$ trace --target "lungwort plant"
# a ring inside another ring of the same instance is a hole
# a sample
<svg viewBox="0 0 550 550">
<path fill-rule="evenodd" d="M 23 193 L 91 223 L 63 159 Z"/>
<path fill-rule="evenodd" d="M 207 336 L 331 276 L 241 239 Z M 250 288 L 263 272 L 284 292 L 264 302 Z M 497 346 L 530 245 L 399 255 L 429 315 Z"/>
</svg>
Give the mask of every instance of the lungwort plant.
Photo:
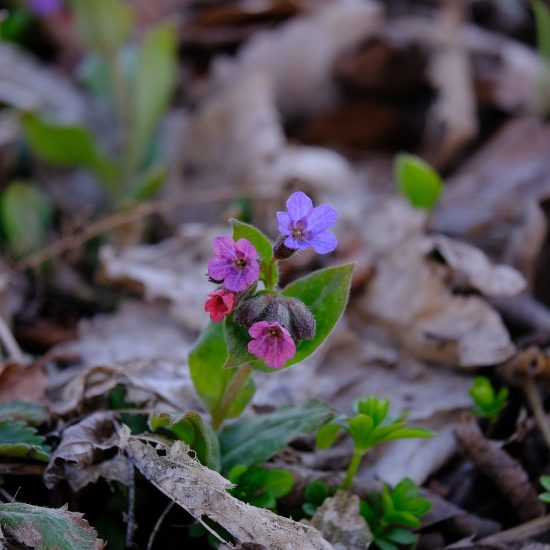
<svg viewBox="0 0 550 550">
<path fill-rule="evenodd" d="M 330 229 L 337 220 L 337 212 L 328 205 L 313 206 L 311 199 L 303 192 L 295 192 L 287 200 L 287 211 L 277 212 L 279 235 L 274 244 L 255 227 L 236 220 L 231 221 L 233 235 L 214 238 L 213 247 L 214 256 L 208 263 L 208 276 L 215 287 L 205 302 L 205 311 L 209 313 L 211 322 L 190 354 L 190 371 L 198 394 L 211 414 L 213 429 L 219 430 L 225 419 L 238 416 L 252 399 L 255 389 L 252 374 L 257 370 L 272 372 L 295 365 L 310 356 L 326 339 L 342 314 L 348 300 L 353 264 L 319 270 L 280 289 L 278 285 L 278 263 L 292 256 L 295 252 L 311 247 L 320 254 L 329 253 L 337 247 L 337 241 Z"/>
</svg>

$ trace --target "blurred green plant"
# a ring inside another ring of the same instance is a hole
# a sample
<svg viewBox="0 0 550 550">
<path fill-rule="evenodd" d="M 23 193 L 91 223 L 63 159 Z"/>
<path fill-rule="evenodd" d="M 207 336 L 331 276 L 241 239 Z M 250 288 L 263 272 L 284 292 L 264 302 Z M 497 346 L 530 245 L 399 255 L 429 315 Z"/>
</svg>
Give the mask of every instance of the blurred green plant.
<svg viewBox="0 0 550 550">
<path fill-rule="evenodd" d="M 497 392 L 487 377 L 480 376 L 475 378 L 469 391 L 469 394 L 473 401 L 474 405 L 472 412 L 477 416 L 481 418 L 488 418 L 490 422 L 491 428 L 495 425 L 501 412 L 506 406 L 509 393 L 508 388 L 503 387 Z"/>
<path fill-rule="evenodd" d="M 399 153 L 394 160 L 394 176 L 397 182 L 399 191 L 406 197 L 414 207 L 429 210 L 433 209 L 437 203 L 443 189 L 443 184 L 440 176 L 429 164 L 419 157 L 405 153 Z"/>
<path fill-rule="evenodd" d="M 535 18 L 537 37 L 537 44 L 539 55 L 541 62 L 541 68 L 537 83 L 536 95 L 537 101 L 537 107 L 542 115 L 548 115 L 550 112 L 550 6 L 543 0 L 532 0 L 532 6 Z"/>
<path fill-rule="evenodd" d="M 235 497 L 252 505 L 272 510 L 276 510 L 276 501 L 290 492 L 294 483 L 294 478 L 291 472 L 283 469 L 273 469 L 271 470 L 256 466 L 250 467 L 243 465 L 239 465 L 232 468 L 227 477 L 236 486 L 229 491 Z"/>
<path fill-rule="evenodd" d="M 322 505 L 326 498 L 334 495 L 335 491 L 334 489 L 330 489 L 324 481 L 320 480 L 312 480 L 307 483 L 304 492 L 304 501 L 302 505 L 302 509 L 307 516 L 313 517 L 318 508 Z"/>
<path fill-rule="evenodd" d="M 354 451 L 341 488 L 345 490 L 349 489 L 360 465 L 362 459 L 369 449 L 390 441 L 409 438 L 428 438 L 434 436 L 432 431 L 422 428 L 408 427 L 406 420 L 408 413 L 404 413 L 395 418 L 388 417 L 390 401 L 386 399 L 378 399 L 375 395 L 358 400 L 354 408 L 356 415 L 349 417 L 342 415 L 325 424 L 318 432 L 316 442 L 318 448 L 323 449 L 331 447 L 342 430 L 350 436 L 354 445 Z"/>
<path fill-rule="evenodd" d="M 149 199 L 158 191 L 165 179 L 166 171 L 157 151 L 153 147 L 153 141 L 158 124 L 168 106 L 174 88 L 177 68 L 176 35 L 170 24 L 160 24 L 147 31 L 140 41 L 132 41 L 133 13 L 129 5 L 122 0 L 71 0 L 78 36 L 87 53 L 84 63 L 84 80 L 113 110 L 117 124 L 115 133 L 117 142 L 111 155 L 103 150 L 96 136 L 86 127 L 60 124 L 39 113 L 23 113 L 22 120 L 24 133 L 31 149 L 42 160 L 56 166 L 83 168 L 91 172 L 102 185 L 113 209 L 128 203 Z"/>
<path fill-rule="evenodd" d="M 397 550 L 399 545 L 411 545 L 416 543 L 417 537 L 411 530 L 421 526 L 420 518 L 431 510 L 431 504 L 427 499 L 420 497 L 418 487 L 412 480 L 405 478 L 392 489 L 385 485 L 380 495 L 372 491 L 368 499 L 360 501 L 360 512 L 368 524 L 372 534 L 375 545 L 381 550 Z"/>
<path fill-rule="evenodd" d="M 8 185 L 0 195 L 0 228 L 5 248 L 16 257 L 22 257 L 41 248 L 46 242 L 53 215 L 53 209 L 47 196 L 33 183 L 24 181 L 14 181 Z"/>
<path fill-rule="evenodd" d="M 539 495 L 539 499 L 546 503 L 550 503 L 550 476 L 548 475 L 544 475 L 546 476 L 541 476 L 539 480 L 545 491 Z"/>
</svg>

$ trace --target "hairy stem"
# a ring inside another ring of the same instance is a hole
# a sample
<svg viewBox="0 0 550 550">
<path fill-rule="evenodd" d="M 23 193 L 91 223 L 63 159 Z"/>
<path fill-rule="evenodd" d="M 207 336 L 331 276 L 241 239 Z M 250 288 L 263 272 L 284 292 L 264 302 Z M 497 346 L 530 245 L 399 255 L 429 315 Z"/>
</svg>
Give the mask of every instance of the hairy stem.
<svg viewBox="0 0 550 550">
<path fill-rule="evenodd" d="M 341 490 L 349 490 L 360 465 L 362 459 L 364 455 L 362 452 L 355 450 L 351 461 L 349 465 L 343 482 L 341 486 Z"/>
<path fill-rule="evenodd" d="M 218 431 L 226 418 L 232 405 L 239 394 L 244 387 L 251 375 L 253 370 L 251 362 L 243 364 L 239 367 L 236 373 L 231 379 L 221 400 L 212 412 L 212 416 L 211 425 L 214 430 Z"/>
</svg>

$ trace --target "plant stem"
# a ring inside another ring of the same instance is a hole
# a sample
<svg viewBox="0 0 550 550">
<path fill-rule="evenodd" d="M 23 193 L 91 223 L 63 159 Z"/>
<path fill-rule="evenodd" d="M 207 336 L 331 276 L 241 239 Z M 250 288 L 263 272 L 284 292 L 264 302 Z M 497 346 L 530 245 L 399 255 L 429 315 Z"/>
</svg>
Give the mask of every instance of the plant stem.
<svg viewBox="0 0 550 550">
<path fill-rule="evenodd" d="M 351 486 L 353 480 L 357 472 L 364 454 L 365 453 L 355 450 L 351 461 L 348 467 L 345 478 L 341 486 L 341 490 L 349 490 Z"/>
<path fill-rule="evenodd" d="M 527 377 L 523 384 L 523 388 L 532 410 L 539 429 L 540 429 L 547 446 L 550 450 L 550 427 L 542 403 L 538 390 L 535 383 L 531 378 Z"/>
<path fill-rule="evenodd" d="M 212 427 L 215 431 L 218 431 L 228 414 L 233 403 L 247 382 L 253 370 L 251 361 L 240 366 L 235 374 L 231 379 L 222 398 L 218 404 L 213 410 L 211 423 Z"/>
<path fill-rule="evenodd" d="M 277 277 L 273 277 L 273 268 L 276 261 L 277 261 L 275 257 L 273 256 L 267 266 L 266 271 L 266 279 L 265 283 L 267 291 L 268 290 L 272 290 L 276 283 L 277 283 L 276 278 Z"/>
</svg>

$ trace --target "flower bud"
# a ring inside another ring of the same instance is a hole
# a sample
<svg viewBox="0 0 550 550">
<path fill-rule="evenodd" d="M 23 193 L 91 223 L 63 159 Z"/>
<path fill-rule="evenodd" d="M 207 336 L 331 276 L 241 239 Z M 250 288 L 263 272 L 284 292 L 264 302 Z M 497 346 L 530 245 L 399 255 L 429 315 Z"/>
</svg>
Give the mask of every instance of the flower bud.
<svg viewBox="0 0 550 550">
<path fill-rule="evenodd" d="M 273 247 L 273 254 L 274 258 L 278 260 L 282 260 L 290 258 L 297 250 L 289 248 L 284 244 L 285 239 L 285 235 L 280 235 Z"/>
<path fill-rule="evenodd" d="M 242 300 L 235 311 L 234 319 L 236 323 L 241 324 L 249 328 L 254 324 L 263 321 L 270 323 L 277 322 L 288 331 L 296 342 L 313 338 L 315 334 L 315 319 L 305 304 L 296 298 L 286 298 L 273 293 L 263 293 Z"/>
</svg>

